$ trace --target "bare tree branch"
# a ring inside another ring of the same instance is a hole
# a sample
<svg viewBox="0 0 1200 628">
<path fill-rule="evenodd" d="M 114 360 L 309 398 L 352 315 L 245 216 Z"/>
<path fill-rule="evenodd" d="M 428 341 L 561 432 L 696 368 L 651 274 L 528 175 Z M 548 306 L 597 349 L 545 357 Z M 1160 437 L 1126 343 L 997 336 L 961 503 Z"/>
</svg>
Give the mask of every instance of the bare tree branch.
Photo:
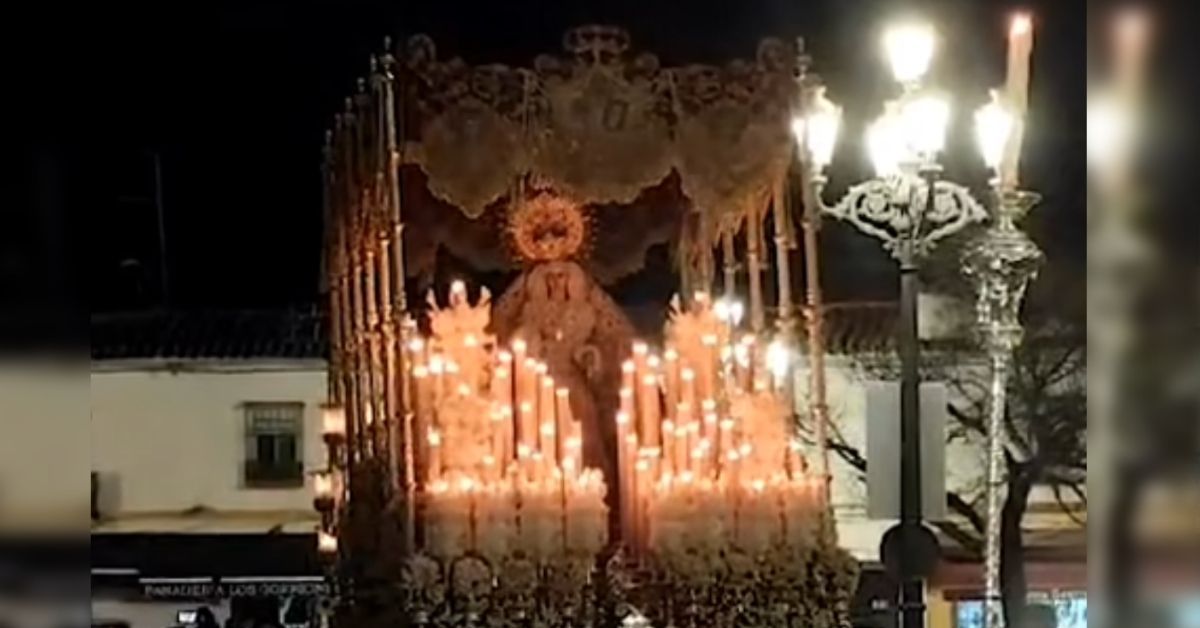
<svg viewBox="0 0 1200 628">
<path fill-rule="evenodd" d="M 956 493 L 952 492 L 947 492 L 947 504 L 952 511 L 966 519 L 975 530 L 980 534 L 985 533 L 986 527 L 986 519 L 972 505 Z"/>
</svg>

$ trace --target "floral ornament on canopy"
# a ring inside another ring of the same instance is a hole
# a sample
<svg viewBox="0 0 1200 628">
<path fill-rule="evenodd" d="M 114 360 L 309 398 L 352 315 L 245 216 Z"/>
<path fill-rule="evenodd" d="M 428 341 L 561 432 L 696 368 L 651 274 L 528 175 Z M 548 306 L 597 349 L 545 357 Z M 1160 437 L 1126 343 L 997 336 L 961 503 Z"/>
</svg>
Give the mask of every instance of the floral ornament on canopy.
<svg viewBox="0 0 1200 628">
<path fill-rule="evenodd" d="M 545 116 L 538 121 L 535 137 L 534 168 L 538 174 L 551 180 L 558 189 L 589 202 L 631 202 L 645 189 L 668 177 L 673 167 L 669 110 L 659 80 L 658 60 L 647 53 L 628 60 L 629 36 L 623 29 L 605 26 L 586 26 L 569 31 L 564 38 L 564 48 L 574 56 L 570 61 L 544 55 L 534 62 L 541 81 L 539 97 L 546 101 Z"/>
<path fill-rule="evenodd" d="M 420 141 L 408 147 L 409 157 L 427 173 L 429 190 L 443 200 L 457 207 L 471 218 L 479 218 L 488 206 L 506 194 L 517 177 L 528 169 L 528 153 L 522 127 L 519 123 L 527 106 L 528 72 L 500 65 L 468 66 L 459 58 L 440 63 L 436 58 L 436 49 L 429 37 L 417 36 L 410 40 L 408 54 L 411 75 L 416 78 L 417 114 L 424 122 L 419 126 Z"/>
<path fill-rule="evenodd" d="M 671 70 L 674 99 L 679 118 L 676 127 L 676 167 L 680 174 L 682 190 L 702 212 L 709 213 L 713 229 L 707 236 L 715 239 L 723 230 L 736 229 L 744 218 L 765 205 L 772 189 L 784 174 L 790 160 L 792 143 L 788 125 L 795 85 L 790 73 L 792 50 L 778 40 L 765 40 L 760 46 L 756 63 L 734 62 L 723 68 L 695 65 Z"/>
</svg>

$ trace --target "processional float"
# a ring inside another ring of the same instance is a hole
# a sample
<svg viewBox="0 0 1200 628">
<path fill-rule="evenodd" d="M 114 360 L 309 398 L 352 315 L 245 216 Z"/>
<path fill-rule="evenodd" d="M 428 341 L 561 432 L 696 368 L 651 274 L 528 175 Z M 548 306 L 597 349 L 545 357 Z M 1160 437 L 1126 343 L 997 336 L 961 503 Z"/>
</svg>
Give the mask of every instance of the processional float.
<svg viewBox="0 0 1200 628">
<path fill-rule="evenodd" d="M 332 344 L 325 431 L 330 467 L 315 477 L 322 526 L 317 539 L 335 585 L 333 622 L 340 626 L 688 626 L 845 626 L 857 571 L 853 559 L 837 547 L 829 501 L 820 333 L 815 224 L 788 183 L 796 169 L 790 122 L 816 82 L 801 51 L 777 41 L 763 41 L 755 61 L 709 66 L 661 67 L 652 55 L 632 55 L 625 31 L 592 25 L 566 33 L 566 57 L 539 57 L 530 69 L 440 60 L 428 38 L 414 37 L 400 50 L 387 44 L 326 138 L 326 254 Z M 643 340 L 603 286 L 639 271 L 650 248 L 660 243 L 673 250 L 680 283 L 661 340 Z M 812 382 L 800 404 L 792 363 L 799 341 L 789 268 L 797 220 L 807 230 L 807 349 Z M 518 271 L 497 299 L 460 281 L 438 282 L 438 258 L 448 253 L 479 270 Z M 777 282 L 763 283 L 773 235 Z M 407 297 L 429 289 L 424 308 L 411 308 Z M 750 304 L 742 325 L 740 275 Z M 714 289 L 718 259 L 723 267 L 722 297 Z"/>
</svg>

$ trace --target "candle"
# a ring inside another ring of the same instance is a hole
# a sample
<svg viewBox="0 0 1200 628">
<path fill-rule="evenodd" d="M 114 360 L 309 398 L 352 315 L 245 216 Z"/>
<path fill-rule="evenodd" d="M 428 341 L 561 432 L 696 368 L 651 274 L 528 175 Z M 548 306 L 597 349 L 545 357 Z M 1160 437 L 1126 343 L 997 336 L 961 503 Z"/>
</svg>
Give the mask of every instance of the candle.
<svg viewBox="0 0 1200 628">
<path fill-rule="evenodd" d="M 516 419 L 516 423 L 517 441 L 519 446 L 531 451 L 536 447 L 536 418 L 534 415 L 534 405 L 529 401 L 521 401 Z"/>
<path fill-rule="evenodd" d="M 540 379 L 540 393 L 538 407 L 538 415 L 539 431 L 541 436 L 540 443 L 540 449 L 548 464 L 553 468 L 558 464 L 556 415 L 555 386 L 554 379 L 547 375 L 542 375 Z"/>
<path fill-rule="evenodd" d="M 569 392 L 567 388 L 560 387 L 555 390 L 555 401 L 556 433 L 558 437 L 557 447 L 559 452 L 560 460 L 565 455 L 566 451 L 565 442 L 570 437 L 569 429 L 573 421 L 570 405 Z"/>
<path fill-rule="evenodd" d="M 729 418 L 719 421 L 718 461 L 723 456 L 727 456 L 731 453 L 734 453 L 733 444 L 733 435 L 734 421 Z"/>
<path fill-rule="evenodd" d="M 500 406 L 508 405 L 511 400 L 511 395 L 512 387 L 508 363 L 511 363 L 511 356 L 506 364 L 502 359 L 500 364 L 494 368 L 490 391 L 493 402 Z"/>
<path fill-rule="evenodd" d="M 1013 18 L 1009 31 L 1006 83 L 1005 87 L 1008 103 L 1014 118 L 1014 124 L 1007 143 L 999 172 L 1001 184 L 1005 189 L 1015 189 L 1018 184 L 1019 157 L 1028 102 L 1030 68 L 1030 56 L 1033 40 L 1032 20 L 1028 14 L 1018 14 Z"/>
<path fill-rule="evenodd" d="M 681 475 L 689 471 L 689 462 L 688 437 L 689 431 L 687 427 L 683 425 L 676 425 L 674 431 L 673 465 L 676 475 Z M 664 438 L 669 437 L 665 433 Z M 682 412 L 684 407 L 680 407 Z"/>
<path fill-rule="evenodd" d="M 445 388 L 445 369 L 446 363 L 442 356 L 438 353 L 434 353 L 430 358 L 428 365 L 428 370 L 432 383 L 432 396 L 435 406 L 444 398 Z"/>
<path fill-rule="evenodd" d="M 667 409 L 669 417 L 674 418 L 674 414 L 679 398 L 679 357 L 677 351 L 672 348 L 668 348 L 664 353 L 664 388 L 665 406 Z"/>
<path fill-rule="evenodd" d="M 455 361 L 451 359 L 446 359 L 444 366 L 445 380 L 444 391 L 458 391 L 461 395 L 465 385 L 462 380 L 460 365 Z"/>
<path fill-rule="evenodd" d="M 686 427 L 686 437 L 687 449 L 690 458 L 689 463 L 689 470 L 698 476 L 701 472 L 697 467 L 698 462 L 697 457 L 697 453 L 701 453 L 700 444 L 702 440 L 700 424 L 694 417 Z"/>
<path fill-rule="evenodd" d="M 427 449 L 425 436 L 430 425 L 430 414 L 433 408 L 432 391 L 428 368 L 423 365 L 417 365 L 412 372 L 415 393 L 412 432 L 416 437 L 413 444 L 414 470 L 421 479 L 427 476 Z"/>
<path fill-rule="evenodd" d="M 621 366 L 622 376 L 622 387 L 631 391 L 633 390 L 635 381 L 635 374 L 636 368 L 634 362 L 630 360 L 623 361 Z"/>
<path fill-rule="evenodd" d="M 702 425 L 700 434 L 703 439 L 711 443 L 716 443 L 719 438 L 718 418 L 716 412 L 716 402 L 712 399 L 705 399 L 701 404 Z"/>
<path fill-rule="evenodd" d="M 559 461 L 556 448 L 556 440 L 557 436 L 555 426 L 552 420 L 541 423 L 540 428 L 540 452 L 544 461 L 548 468 L 557 468 Z"/>
<path fill-rule="evenodd" d="M 634 361 L 636 373 L 640 376 L 644 375 L 647 371 L 648 345 L 642 341 L 635 341 L 632 347 L 633 361 Z"/>
<path fill-rule="evenodd" d="M 1029 63 L 1032 46 L 1033 30 L 1031 17 L 1027 14 L 1022 13 L 1014 16 L 1010 24 L 1008 44 L 1006 87 L 1010 105 L 1018 116 L 1023 116 L 1027 108 L 1029 80 Z"/>
<path fill-rule="evenodd" d="M 642 424 L 641 435 L 647 445 L 654 446 L 659 440 L 658 430 L 660 421 L 659 401 L 657 380 L 652 374 L 645 374 L 642 380 L 642 388 L 638 398 L 640 402 L 640 416 Z"/>
<path fill-rule="evenodd" d="M 441 478 L 442 468 L 441 435 L 439 431 L 433 428 L 429 428 L 427 438 L 429 458 L 428 478 L 427 482 L 436 482 Z"/>
<path fill-rule="evenodd" d="M 533 452 L 526 444 L 520 443 L 517 447 L 517 469 L 522 478 L 528 478 L 530 474 L 531 459 Z"/>
<path fill-rule="evenodd" d="M 691 472 L 698 477 L 705 478 L 707 475 L 707 467 L 705 464 L 705 458 L 707 449 L 705 441 L 701 440 L 693 448 L 691 454 Z"/>
<path fill-rule="evenodd" d="M 622 387 L 618 393 L 619 399 L 619 411 L 625 413 L 632 423 L 631 429 L 637 430 L 636 417 L 633 401 L 633 392 L 632 388 Z"/>
<path fill-rule="evenodd" d="M 681 373 L 682 403 L 688 406 L 689 410 L 695 410 L 697 401 L 696 388 L 696 376 L 694 371 L 690 368 L 684 368 Z"/>
<path fill-rule="evenodd" d="M 645 533 L 649 527 L 647 519 L 650 496 L 649 488 L 651 480 L 651 463 L 649 458 L 642 458 L 637 461 L 635 469 L 636 479 L 633 485 L 633 493 L 631 501 L 632 506 L 633 536 L 633 547 L 635 556 L 640 555 L 645 548 L 647 539 Z"/>
<path fill-rule="evenodd" d="M 622 539 L 629 543 L 632 537 L 633 523 L 632 497 L 633 493 L 633 456 L 635 451 L 630 449 L 628 438 L 630 434 L 630 415 L 623 410 L 618 412 L 616 416 L 618 455 L 618 481 L 619 485 L 618 500 L 621 517 Z"/>
<path fill-rule="evenodd" d="M 530 375 L 528 358 L 526 354 L 527 344 L 523 339 L 517 338 L 511 342 L 512 354 L 512 370 L 514 407 L 519 408 L 521 403 L 530 400 L 525 397 L 527 390 L 526 382 Z M 526 435 L 518 433 L 518 438 L 525 439 Z"/>
<path fill-rule="evenodd" d="M 703 360 L 699 370 L 700 380 L 699 384 L 701 397 L 714 397 L 716 390 L 716 367 L 718 360 L 718 337 L 714 334 L 706 334 L 701 339 L 704 347 Z"/>
<path fill-rule="evenodd" d="M 506 435 L 506 423 L 504 411 L 509 408 L 494 408 L 491 417 L 491 457 L 493 461 L 492 478 L 497 480 L 503 474 L 504 462 L 507 458 Z"/>
<path fill-rule="evenodd" d="M 674 436 L 676 424 L 675 421 L 668 420 L 661 423 L 663 439 L 662 437 L 663 459 L 669 473 L 677 473 L 681 470 L 675 465 L 676 455 L 675 451 L 676 443 Z M 677 409 L 676 413 L 677 417 L 682 417 L 681 409 Z"/>
</svg>

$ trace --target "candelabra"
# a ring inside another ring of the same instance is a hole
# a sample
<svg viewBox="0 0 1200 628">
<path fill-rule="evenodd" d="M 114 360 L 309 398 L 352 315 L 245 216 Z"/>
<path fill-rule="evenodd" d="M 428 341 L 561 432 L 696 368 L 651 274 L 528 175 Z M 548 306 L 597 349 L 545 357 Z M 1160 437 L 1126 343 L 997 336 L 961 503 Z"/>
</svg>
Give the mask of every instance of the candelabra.
<svg viewBox="0 0 1200 628">
<path fill-rule="evenodd" d="M 901 521 L 895 531 L 899 546 L 898 570 L 901 576 L 901 612 L 905 628 L 924 625 L 923 581 L 937 543 L 922 523 L 920 463 L 919 348 L 917 329 L 918 268 L 921 262 L 941 241 L 988 217 L 986 210 L 963 185 L 943 180 L 937 158 L 943 147 L 951 109 L 945 98 L 921 85 L 936 46 L 933 29 L 916 23 L 889 28 L 883 41 L 896 79 L 904 87 L 901 96 L 885 105 L 883 116 L 868 129 L 867 144 L 877 177 L 855 185 L 833 206 L 825 205 L 821 197 L 827 182 L 823 172 L 833 156 L 842 111 L 825 96 L 825 88 L 815 76 L 804 76 L 801 82 L 803 110 L 792 126 L 808 158 L 804 160 L 805 204 L 818 212 L 848 222 L 862 232 L 880 240 L 885 250 L 898 261 L 900 273 L 900 335 L 898 344 L 901 369 Z M 997 189 L 1007 190 L 1014 180 L 1021 127 L 1009 110 L 1016 103 L 1023 109 L 1028 72 L 1029 24 L 1025 17 L 1010 39 L 1008 94 L 1003 99 L 998 96 L 976 116 L 985 160 L 998 170 Z M 1034 197 L 1026 193 L 1004 192 L 998 195 L 1007 217 L 997 222 L 996 237 L 1013 240 L 1013 216 L 1033 203 Z M 996 479 L 989 475 L 989 487 Z"/>
<path fill-rule="evenodd" d="M 1004 490 L 1003 467 L 1004 423 L 1012 353 L 1021 341 L 1023 332 L 1019 317 L 1020 306 L 1027 286 L 1035 276 L 1042 257 L 1040 250 L 1014 223 L 1040 199 L 1036 193 L 999 189 L 995 189 L 996 213 L 993 225 L 965 251 L 962 270 L 975 281 L 977 296 L 977 323 L 991 366 L 991 401 L 987 424 L 985 571 L 986 625 L 994 627 L 1004 626 L 1000 579 L 1000 535 L 1001 507 Z"/>
</svg>

